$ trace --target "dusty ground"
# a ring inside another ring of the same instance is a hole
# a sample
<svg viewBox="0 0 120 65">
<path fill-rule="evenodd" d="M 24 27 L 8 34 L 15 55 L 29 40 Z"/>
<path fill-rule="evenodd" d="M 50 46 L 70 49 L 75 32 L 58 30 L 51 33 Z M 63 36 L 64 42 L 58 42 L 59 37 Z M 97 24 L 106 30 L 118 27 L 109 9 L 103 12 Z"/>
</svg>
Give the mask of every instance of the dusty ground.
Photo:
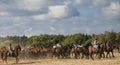
<svg viewBox="0 0 120 65">
<path fill-rule="evenodd" d="M 89 60 L 87 59 L 45 59 L 33 60 L 27 59 L 29 60 L 19 60 L 21 61 L 17 64 L 15 64 L 15 59 L 8 60 L 8 64 L 3 64 L 0 59 L 0 65 L 120 65 L 120 53 L 115 53 L 115 56 L 117 57 L 113 58 L 109 59 L 111 58 L 99 59 L 96 58 L 94 61 L 90 59 Z"/>
</svg>

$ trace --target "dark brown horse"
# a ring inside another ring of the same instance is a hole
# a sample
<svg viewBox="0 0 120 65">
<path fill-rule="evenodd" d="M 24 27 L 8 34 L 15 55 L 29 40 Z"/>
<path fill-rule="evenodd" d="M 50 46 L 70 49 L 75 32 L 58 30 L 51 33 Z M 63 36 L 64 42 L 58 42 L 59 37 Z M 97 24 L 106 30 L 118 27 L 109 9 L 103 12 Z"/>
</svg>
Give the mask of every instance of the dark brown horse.
<svg viewBox="0 0 120 65">
<path fill-rule="evenodd" d="M 113 45 L 106 43 L 105 42 L 105 46 L 106 58 L 108 58 L 108 54 L 110 59 L 112 57 L 110 56 L 115 57 L 113 50 L 115 49 L 114 45 Z M 110 55 L 110 53 L 111 53 L 111 54 Z"/>
<path fill-rule="evenodd" d="M 62 47 L 54 46 L 53 45 L 52 52 L 52 58 L 54 58 L 54 57 L 59 59 L 60 57 L 61 55 L 62 57 Z"/>
<path fill-rule="evenodd" d="M 99 45 L 98 43 L 98 49 L 97 53 L 99 60 L 101 58 L 105 58 L 105 52 L 104 54 L 105 50 L 105 44 L 104 43 L 100 43 Z"/>
<path fill-rule="evenodd" d="M 87 56 L 87 49 L 83 46 L 75 46 L 75 52 L 74 50 L 75 56 L 75 58 L 84 58 L 84 56 Z"/>
<path fill-rule="evenodd" d="M 62 58 L 70 58 L 71 50 L 71 46 L 69 45 L 65 46 L 64 45 L 61 49 L 61 54 Z"/>
<path fill-rule="evenodd" d="M 19 60 L 18 55 L 19 57 L 19 51 L 20 53 L 21 49 L 20 45 L 17 45 L 13 47 L 12 46 L 10 43 L 10 51 L 11 51 L 10 55 L 13 55 L 11 56 L 16 58 L 16 62 L 17 64 Z"/>
<path fill-rule="evenodd" d="M 4 62 L 7 63 L 7 59 L 8 49 L 7 51 L 6 47 L 2 47 L 0 50 L 1 54 L 1 58 L 3 62 L 4 64 Z"/>
</svg>

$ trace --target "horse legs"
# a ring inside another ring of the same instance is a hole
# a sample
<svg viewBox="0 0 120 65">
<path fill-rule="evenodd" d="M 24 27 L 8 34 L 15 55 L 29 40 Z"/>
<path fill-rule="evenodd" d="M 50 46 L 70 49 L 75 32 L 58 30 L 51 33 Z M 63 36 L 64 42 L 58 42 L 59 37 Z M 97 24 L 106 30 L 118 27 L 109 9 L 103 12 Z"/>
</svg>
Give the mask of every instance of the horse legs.
<svg viewBox="0 0 120 65">
<path fill-rule="evenodd" d="M 89 59 L 89 53 L 90 52 L 86 51 L 84 53 L 85 58 L 88 59 Z"/>
<path fill-rule="evenodd" d="M 7 55 L 3 53 L 1 55 L 2 60 L 4 64 L 6 63 L 7 65 Z"/>
<path fill-rule="evenodd" d="M 103 51 L 102 55 L 103 53 L 103 58 L 105 58 L 105 53 Z"/>
<path fill-rule="evenodd" d="M 94 60 L 93 55 L 93 53 L 90 53 L 90 56 L 92 60 Z"/>
<path fill-rule="evenodd" d="M 75 52 L 75 57 L 76 59 L 80 58 L 80 52 L 78 51 Z"/>
<path fill-rule="evenodd" d="M 3 64 L 5 60 L 2 58 L 2 59 Z"/>
<path fill-rule="evenodd" d="M 102 55 L 100 52 L 98 55 L 99 60 L 100 58 L 101 60 Z"/>
<path fill-rule="evenodd" d="M 112 53 L 112 57 L 115 57 L 113 51 L 110 53 Z"/>
<path fill-rule="evenodd" d="M 75 50 L 75 57 L 77 60 L 77 52 Z"/>
<path fill-rule="evenodd" d="M 104 58 L 105 58 L 105 56 L 104 52 L 100 52 L 102 53 L 99 53 L 99 58 L 98 56 L 99 59 Z"/>
<path fill-rule="evenodd" d="M 108 58 L 109 51 L 108 53 L 107 51 L 106 58 Z"/>
<path fill-rule="evenodd" d="M 81 59 L 85 58 L 88 59 L 89 54 L 85 52 L 82 52 Z"/>
<path fill-rule="evenodd" d="M 18 55 L 16 58 L 16 63 L 20 62 L 19 61 Z"/>
<path fill-rule="evenodd" d="M 108 54 L 110 59 L 111 57 L 110 52 L 108 51 L 106 55 L 106 58 L 108 58 Z"/>
<path fill-rule="evenodd" d="M 54 58 L 55 54 L 56 53 L 52 53 L 52 58 Z"/>
<path fill-rule="evenodd" d="M 60 59 L 60 53 L 55 53 L 55 57 L 58 59 Z"/>
<path fill-rule="evenodd" d="M 5 60 L 3 58 L 2 60 L 5 65 Z"/>
<path fill-rule="evenodd" d="M 4 64 L 7 64 L 7 57 L 4 56 L 2 59 Z"/>
<path fill-rule="evenodd" d="M 4 64 L 3 54 L 1 51 L 1 58 Z"/>
<path fill-rule="evenodd" d="M 4 60 L 7 65 L 7 56 Z"/>
<path fill-rule="evenodd" d="M 118 47 L 118 51 L 120 54 L 120 47 Z"/>
<path fill-rule="evenodd" d="M 109 58 L 111 58 L 110 52 L 109 54 Z"/>
<path fill-rule="evenodd" d="M 81 59 L 83 59 L 85 54 L 83 51 L 82 54 Z"/>
<path fill-rule="evenodd" d="M 98 52 L 94 52 L 96 58 L 97 57 L 98 57 L 100 53 Z"/>
<path fill-rule="evenodd" d="M 71 58 L 74 58 L 75 54 L 74 52 L 71 52 L 70 55 Z"/>
<path fill-rule="evenodd" d="M 82 53 L 78 52 L 78 59 L 80 59 L 81 54 Z"/>
</svg>

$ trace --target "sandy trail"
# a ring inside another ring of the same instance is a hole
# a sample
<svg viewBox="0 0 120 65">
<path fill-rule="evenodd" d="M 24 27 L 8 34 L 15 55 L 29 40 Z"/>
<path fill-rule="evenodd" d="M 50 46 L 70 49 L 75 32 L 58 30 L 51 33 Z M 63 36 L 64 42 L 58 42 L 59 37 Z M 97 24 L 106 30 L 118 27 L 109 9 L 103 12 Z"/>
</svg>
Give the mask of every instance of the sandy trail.
<svg viewBox="0 0 120 65">
<path fill-rule="evenodd" d="M 15 59 L 8 60 L 8 64 L 4 64 L 7 65 L 120 65 L 120 53 L 115 53 L 116 58 L 115 56 L 115 58 L 111 58 L 110 60 L 110 58 L 100 59 L 95 59 L 94 61 L 90 59 L 41 59 L 37 60 L 39 59 L 35 60 L 29 60 L 31 59 L 27 60 L 29 59 L 25 60 L 19 60 L 21 61 L 17 64 L 15 64 Z M 1 61 L 0 59 L 0 65 L 4 65 Z"/>
</svg>

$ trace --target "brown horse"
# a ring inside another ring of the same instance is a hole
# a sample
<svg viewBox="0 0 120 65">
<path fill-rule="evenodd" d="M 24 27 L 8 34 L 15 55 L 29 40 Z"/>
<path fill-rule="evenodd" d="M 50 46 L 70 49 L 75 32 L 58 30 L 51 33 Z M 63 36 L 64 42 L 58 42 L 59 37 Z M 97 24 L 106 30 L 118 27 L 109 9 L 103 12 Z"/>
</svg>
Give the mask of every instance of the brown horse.
<svg viewBox="0 0 120 65">
<path fill-rule="evenodd" d="M 96 49 L 90 42 L 88 45 L 89 57 L 93 60 L 95 59 L 93 57 L 95 53 L 96 57 L 100 58 L 98 59 L 102 58 L 102 55 L 104 59 L 105 55 L 104 53 L 105 49 L 105 45 L 101 43 L 102 44 L 98 43 L 97 44 L 98 47 Z"/>
<path fill-rule="evenodd" d="M 11 56 L 16 58 L 16 62 L 17 64 L 19 60 L 18 55 L 19 57 L 19 51 L 20 53 L 21 49 L 20 45 L 17 45 L 13 47 L 12 46 L 10 43 L 10 51 L 11 51 L 10 55 L 13 55 Z"/>
<path fill-rule="evenodd" d="M 105 50 L 105 45 L 106 44 L 102 43 L 98 45 L 99 49 L 98 47 L 97 55 L 99 55 L 98 58 L 100 59 L 101 58 L 105 58 L 105 52 L 104 54 Z"/>
<path fill-rule="evenodd" d="M 114 54 L 113 50 L 115 49 L 114 45 L 109 44 L 105 43 L 105 46 L 106 58 L 108 58 L 108 54 L 110 59 L 112 54 L 112 57 L 115 57 Z M 110 55 L 110 53 L 111 53 L 111 54 Z"/>
<path fill-rule="evenodd" d="M 2 47 L 0 50 L 1 54 L 1 58 L 4 64 L 4 61 L 7 65 L 7 59 L 8 49 L 7 51 L 6 47 Z"/>
<path fill-rule="evenodd" d="M 93 56 L 96 51 L 96 49 L 91 45 L 93 44 L 89 44 L 88 50 L 89 52 L 89 57 L 93 60 L 94 60 Z"/>
<path fill-rule="evenodd" d="M 75 52 L 74 50 L 75 56 L 75 58 L 84 58 L 85 55 L 87 58 L 87 49 L 85 47 L 81 46 L 75 46 Z"/>
<path fill-rule="evenodd" d="M 89 56 L 94 60 L 93 56 L 94 56 L 95 53 L 96 55 L 99 59 L 101 58 L 105 58 L 105 52 L 104 54 L 106 47 L 104 43 L 99 44 L 98 42 L 98 48 L 97 49 L 92 46 L 94 45 L 90 44 L 88 49 L 89 51 Z"/>
<path fill-rule="evenodd" d="M 39 58 L 41 49 L 43 48 L 39 47 L 36 47 L 35 45 L 31 45 L 30 47 L 25 49 L 26 53 L 25 51 L 25 57 L 30 58 L 34 58 L 35 59 Z"/>
<path fill-rule="evenodd" d="M 40 52 L 41 55 L 46 58 L 50 57 L 50 53 L 52 52 L 50 47 L 41 47 Z"/>
<path fill-rule="evenodd" d="M 33 54 L 39 54 L 37 53 L 41 50 L 34 45 L 31 45 L 29 48 L 29 52 Z"/>
<path fill-rule="evenodd" d="M 35 58 L 33 59 L 42 58 L 49 57 L 50 56 L 51 48 L 49 47 L 38 47 L 34 45 L 31 45 L 30 47 L 23 49 L 22 53 L 23 52 L 24 55 L 25 53 L 24 57 L 27 58 Z"/>
</svg>

